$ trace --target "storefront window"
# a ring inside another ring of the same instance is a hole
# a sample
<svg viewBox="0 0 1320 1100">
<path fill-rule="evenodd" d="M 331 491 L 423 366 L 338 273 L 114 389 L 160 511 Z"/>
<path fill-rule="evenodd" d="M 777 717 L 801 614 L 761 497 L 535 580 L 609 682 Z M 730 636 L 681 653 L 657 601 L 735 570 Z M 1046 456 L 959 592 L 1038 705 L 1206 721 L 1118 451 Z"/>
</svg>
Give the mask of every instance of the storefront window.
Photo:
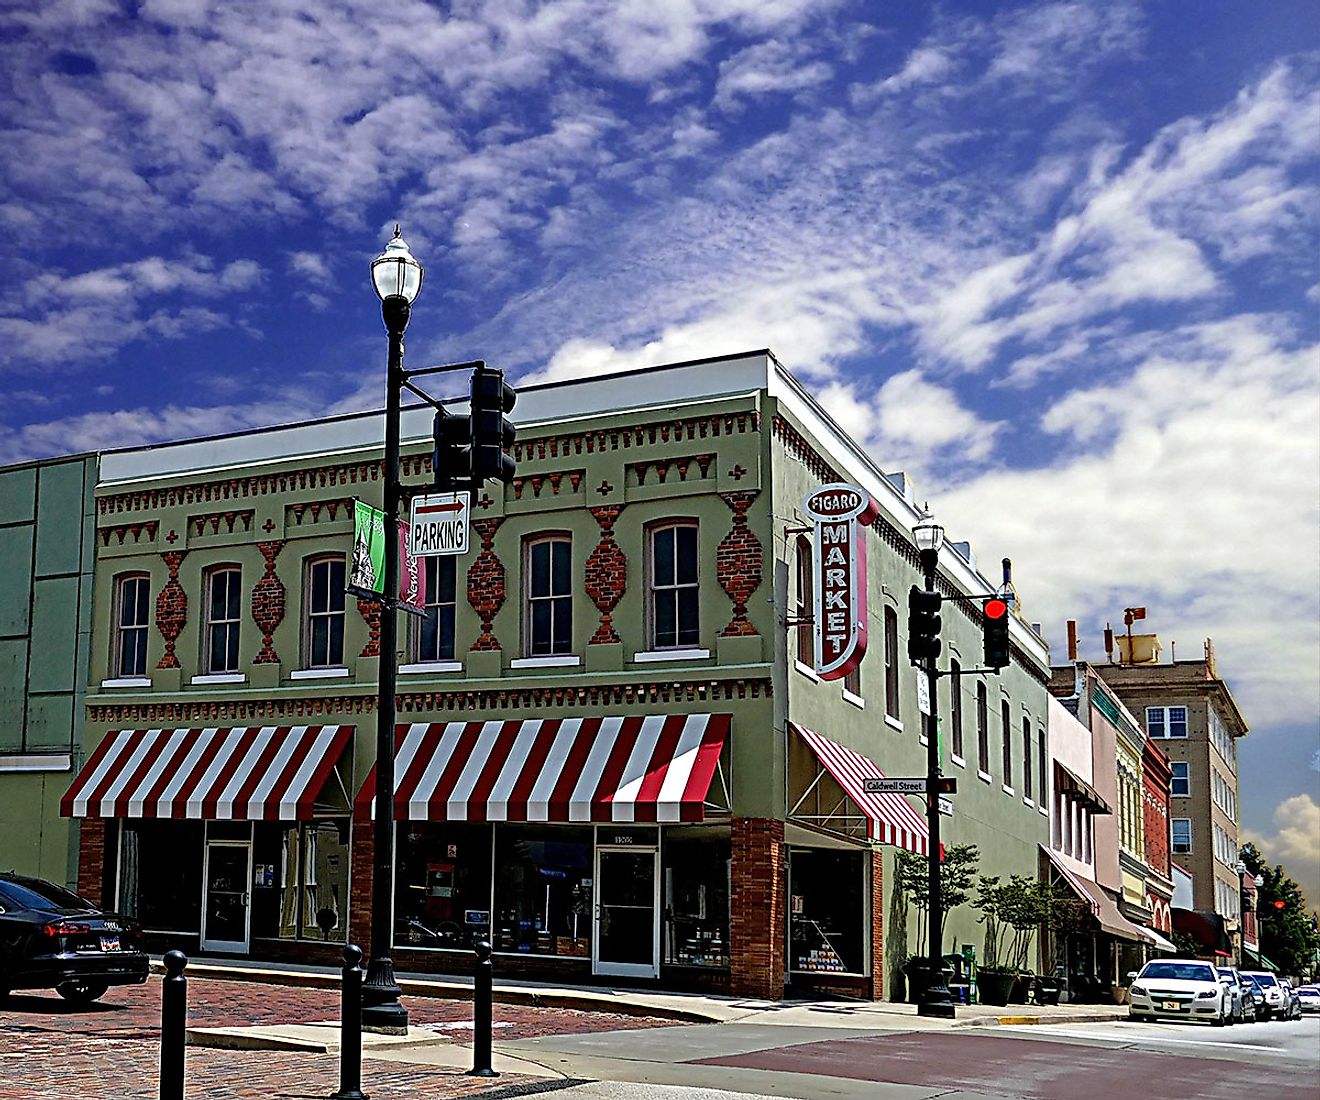
<svg viewBox="0 0 1320 1100">
<path fill-rule="evenodd" d="M 865 876 L 866 857 L 865 853 L 824 850 L 793 850 L 790 860 L 790 970 L 808 973 L 830 972 L 860 974 L 865 972 Z"/>
<path fill-rule="evenodd" d="M 593 885 L 593 834 L 591 828 L 510 825 L 499 828 L 496 845 L 494 948 L 498 951 L 586 957 L 590 955 Z"/>
<path fill-rule="evenodd" d="M 712 829 L 689 830 L 677 828 L 666 831 L 663 852 L 664 961 L 668 965 L 718 967 L 729 967 L 729 897 L 731 846 L 728 836 L 712 835 Z"/>
<path fill-rule="evenodd" d="M 252 934 L 254 938 L 309 939 L 321 941 L 344 942 L 347 926 L 350 821 L 347 817 L 320 819 L 295 825 L 255 823 L 253 833 Z"/>
<path fill-rule="evenodd" d="M 201 921 L 203 842 L 203 823 L 199 821 L 145 821 L 127 820 L 122 822 L 119 862 L 120 880 L 117 907 L 124 915 L 134 917 L 147 931 L 198 933 Z"/>
<path fill-rule="evenodd" d="M 491 848 L 491 826 L 460 822 L 410 823 L 399 825 L 396 848 L 395 903 L 395 944 L 411 947 L 461 949 L 490 934 Z"/>
</svg>

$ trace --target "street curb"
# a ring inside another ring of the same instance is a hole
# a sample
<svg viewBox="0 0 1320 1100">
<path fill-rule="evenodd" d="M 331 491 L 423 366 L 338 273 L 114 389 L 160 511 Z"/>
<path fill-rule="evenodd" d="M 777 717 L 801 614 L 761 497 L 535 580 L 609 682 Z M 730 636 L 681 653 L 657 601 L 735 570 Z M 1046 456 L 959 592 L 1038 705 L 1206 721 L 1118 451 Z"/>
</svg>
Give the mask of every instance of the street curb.
<svg viewBox="0 0 1320 1100">
<path fill-rule="evenodd" d="M 618 998 L 615 994 L 594 995 L 532 990 L 495 986 L 492 999 L 498 1003 L 536 1007 L 549 1007 L 592 1012 L 610 1012 L 618 1015 L 664 1019 L 684 1023 L 719 1023 L 723 1018 L 717 1014 L 634 1002 Z M 341 982 L 338 974 L 214 966 L 201 961 L 190 961 L 185 974 L 189 979 L 238 981 L 301 988 L 339 989 Z M 395 978 L 400 990 L 407 995 L 451 1000 L 472 1001 L 473 988 L 463 984 Z M 164 973 L 162 963 L 152 959 L 151 972 L 158 975 Z"/>
<path fill-rule="evenodd" d="M 952 1026 L 959 1027 L 1017 1026 L 1031 1026 L 1061 1024 L 1107 1022 L 1127 1019 L 1125 1014 L 1092 1013 L 1088 1014 L 1066 1014 L 1057 1013 L 1036 1015 L 1007 1015 L 958 1021 Z"/>
</svg>

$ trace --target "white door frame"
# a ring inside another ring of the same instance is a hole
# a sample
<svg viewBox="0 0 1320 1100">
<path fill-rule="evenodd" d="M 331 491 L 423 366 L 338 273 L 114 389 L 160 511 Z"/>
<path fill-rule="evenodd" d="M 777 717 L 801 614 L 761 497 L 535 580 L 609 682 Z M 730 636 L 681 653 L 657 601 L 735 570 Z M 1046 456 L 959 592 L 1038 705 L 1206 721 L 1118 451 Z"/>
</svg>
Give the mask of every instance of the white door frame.
<svg viewBox="0 0 1320 1100">
<path fill-rule="evenodd" d="M 244 840 L 230 839 L 214 839 L 206 837 L 202 883 L 202 901 L 200 942 L 201 950 L 246 954 L 250 949 L 251 923 L 252 842 L 250 837 Z M 207 933 L 207 903 L 209 891 L 209 869 L 211 850 L 216 847 L 243 848 L 247 854 L 246 870 L 243 881 L 244 915 L 244 938 L 239 941 L 209 939 Z"/>
<path fill-rule="evenodd" d="M 595 902 L 594 907 L 592 947 L 592 974 L 641 978 L 658 978 L 660 953 L 660 865 L 658 845 L 604 845 L 595 848 L 594 885 Z M 608 962 L 600 959 L 602 905 L 601 901 L 603 880 L 601 872 L 602 856 L 617 853 L 649 853 L 652 859 L 653 890 L 652 895 L 652 964 Z"/>
</svg>

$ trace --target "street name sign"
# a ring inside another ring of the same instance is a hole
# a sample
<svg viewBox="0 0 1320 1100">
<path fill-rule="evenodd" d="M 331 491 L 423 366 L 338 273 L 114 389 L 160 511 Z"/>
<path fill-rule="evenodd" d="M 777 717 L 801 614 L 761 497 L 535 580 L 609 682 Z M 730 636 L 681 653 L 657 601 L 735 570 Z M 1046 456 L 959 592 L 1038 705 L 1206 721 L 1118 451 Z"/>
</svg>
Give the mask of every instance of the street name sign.
<svg viewBox="0 0 1320 1100">
<path fill-rule="evenodd" d="M 468 538 L 470 514 L 470 494 L 465 491 L 432 494 L 415 497 L 412 504 L 410 539 L 412 552 L 416 556 L 462 556 L 468 552 Z"/>
<path fill-rule="evenodd" d="M 951 799 L 943 796 L 938 796 L 938 807 L 940 815 L 949 816 L 953 816 L 954 812 L 954 805 Z"/>
<path fill-rule="evenodd" d="M 865 793 L 880 794 L 898 794 L 921 795 L 926 793 L 926 781 L 925 777 L 911 778 L 867 778 L 863 779 L 863 789 Z"/>
<path fill-rule="evenodd" d="M 918 670 L 916 678 L 918 709 L 921 714 L 928 716 L 932 715 L 929 677 L 924 670 Z"/>
</svg>

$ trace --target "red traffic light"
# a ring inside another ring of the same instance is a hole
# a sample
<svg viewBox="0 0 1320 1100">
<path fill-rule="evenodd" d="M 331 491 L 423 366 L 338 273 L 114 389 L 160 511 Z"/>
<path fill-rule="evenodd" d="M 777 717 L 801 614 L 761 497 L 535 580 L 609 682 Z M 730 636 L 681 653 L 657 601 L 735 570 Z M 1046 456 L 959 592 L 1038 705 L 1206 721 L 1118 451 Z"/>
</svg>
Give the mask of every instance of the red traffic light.
<svg viewBox="0 0 1320 1100">
<path fill-rule="evenodd" d="M 984 603 L 983 608 L 983 612 L 986 618 L 992 620 L 997 620 L 1004 619 L 1008 613 L 1008 605 L 1006 601 L 998 598 L 992 598 Z"/>
<path fill-rule="evenodd" d="M 1273 901 L 1273 906 L 1277 909 L 1281 909 L 1285 908 L 1286 902 L 1282 899 Z"/>
</svg>

